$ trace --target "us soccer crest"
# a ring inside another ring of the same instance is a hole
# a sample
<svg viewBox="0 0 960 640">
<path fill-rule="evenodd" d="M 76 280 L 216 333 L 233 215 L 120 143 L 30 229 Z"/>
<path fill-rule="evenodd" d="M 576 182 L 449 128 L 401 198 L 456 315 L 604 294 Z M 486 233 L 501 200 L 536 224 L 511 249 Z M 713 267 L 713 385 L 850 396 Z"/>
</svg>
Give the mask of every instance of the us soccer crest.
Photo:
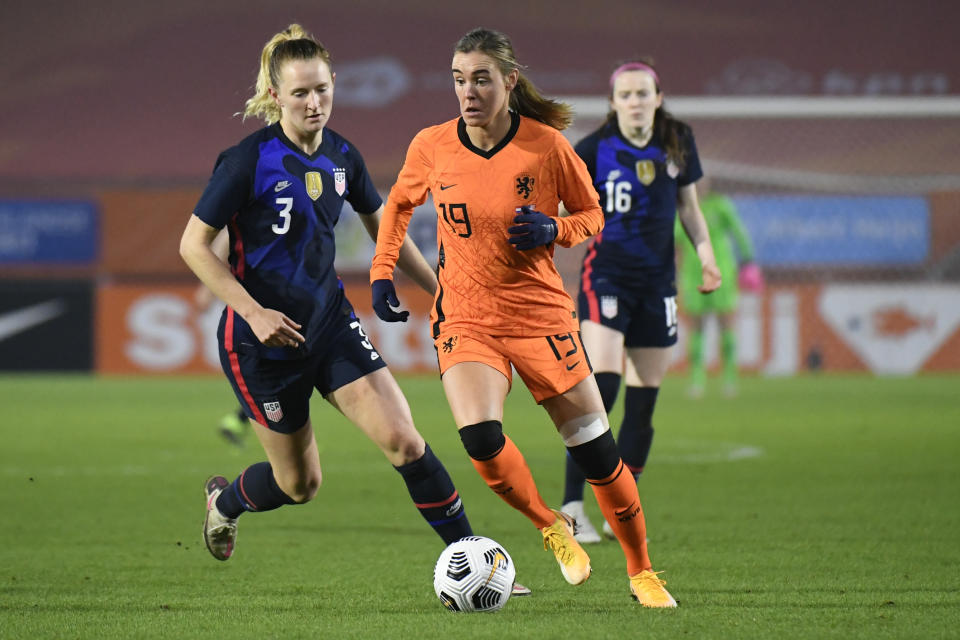
<svg viewBox="0 0 960 640">
<path fill-rule="evenodd" d="M 668 160 L 667 165 L 667 172 L 668 176 L 672 179 L 676 179 L 680 172 L 678 167 L 672 160 Z"/>
<path fill-rule="evenodd" d="M 270 421 L 277 423 L 281 421 L 283 417 L 283 413 L 279 402 L 267 402 L 263 405 L 265 414 Z"/>
<path fill-rule="evenodd" d="M 636 161 L 636 175 L 641 184 L 648 186 L 653 182 L 656 176 L 656 170 L 654 162 L 648 159 Z"/>
<path fill-rule="evenodd" d="M 337 168 L 334 171 L 334 182 L 335 190 L 338 195 L 343 196 L 346 190 L 346 180 L 345 169 Z"/>
<path fill-rule="evenodd" d="M 601 296 L 601 315 L 608 319 L 612 319 L 616 317 L 618 313 L 618 300 L 616 296 Z"/>
<path fill-rule="evenodd" d="M 312 171 L 305 174 L 305 183 L 308 196 L 315 201 L 319 198 L 322 193 L 323 189 L 321 174 L 318 172 Z"/>
</svg>

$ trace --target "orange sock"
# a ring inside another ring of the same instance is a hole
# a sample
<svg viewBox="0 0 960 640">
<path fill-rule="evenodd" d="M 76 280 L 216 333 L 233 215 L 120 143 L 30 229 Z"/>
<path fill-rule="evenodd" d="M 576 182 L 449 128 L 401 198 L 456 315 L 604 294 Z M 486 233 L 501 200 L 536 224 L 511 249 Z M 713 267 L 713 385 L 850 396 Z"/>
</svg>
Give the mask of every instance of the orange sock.
<svg viewBox="0 0 960 640">
<path fill-rule="evenodd" d="M 645 520 L 635 480 L 621 460 L 616 471 L 605 479 L 588 479 L 605 519 L 610 523 L 626 557 L 628 575 L 632 576 L 642 571 L 651 569 L 651 563 L 647 552 Z"/>
<path fill-rule="evenodd" d="M 531 473 L 521 453 L 509 437 L 505 436 L 505 443 L 502 449 L 492 458 L 485 460 L 471 460 L 475 468 L 490 488 L 509 504 L 521 512 L 539 528 L 551 525 L 557 517 L 547 506 L 538 492 Z"/>
</svg>

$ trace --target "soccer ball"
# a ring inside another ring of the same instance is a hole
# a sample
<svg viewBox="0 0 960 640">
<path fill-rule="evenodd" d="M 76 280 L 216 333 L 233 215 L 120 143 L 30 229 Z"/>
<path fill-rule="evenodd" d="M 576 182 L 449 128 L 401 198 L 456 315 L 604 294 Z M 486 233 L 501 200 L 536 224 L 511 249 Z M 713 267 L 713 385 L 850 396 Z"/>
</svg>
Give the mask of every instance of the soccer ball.
<svg viewBox="0 0 960 640">
<path fill-rule="evenodd" d="M 512 559 L 503 546 L 489 538 L 477 536 L 467 536 L 447 546 L 438 559 L 434 572 L 434 587 L 436 594 L 447 609 L 458 612 L 497 611 L 504 606 L 511 595 L 516 573 Z"/>
</svg>

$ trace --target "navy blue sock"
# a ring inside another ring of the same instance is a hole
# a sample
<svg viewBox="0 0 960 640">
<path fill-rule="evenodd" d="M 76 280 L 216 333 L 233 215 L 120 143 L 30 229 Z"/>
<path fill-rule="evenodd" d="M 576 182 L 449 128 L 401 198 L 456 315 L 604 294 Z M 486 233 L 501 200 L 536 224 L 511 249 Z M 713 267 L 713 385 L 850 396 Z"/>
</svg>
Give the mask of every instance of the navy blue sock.
<svg viewBox="0 0 960 640">
<path fill-rule="evenodd" d="M 563 504 L 573 501 L 583 501 L 585 477 L 569 453 L 566 457 L 565 470 L 565 483 Z M 606 413 L 610 412 L 614 406 L 619 389 L 621 380 L 620 374 L 611 372 L 601 372 L 594 375 L 599 389 Z"/>
<path fill-rule="evenodd" d="M 638 387 L 628 386 L 625 393 L 624 414 L 618 438 L 618 445 L 622 459 L 636 479 L 641 474 L 646 463 L 651 447 L 654 434 L 652 419 L 659 390 L 659 387 Z"/>
<path fill-rule="evenodd" d="M 621 374 L 610 372 L 602 372 L 594 374 L 604 406 L 605 412 L 609 414 L 614 406 L 620 386 L 621 378 Z"/>
<path fill-rule="evenodd" d="M 470 524 L 455 486 L 443 465 L 427 445 L 424 455 L 419 459 L 396 468 L 403 478 L 413 502 L 424 518 L 443 540 L 447 544 L 473 534 Z"/>
<path fill-rule="evenodd" d="M 295 504 L 294 500 L 282 491 L 276 482 L 270 462 L 261 462 L 250 466 L 237 477 L 230 486 L 221 493 L 216 502 L 218 510 L 226 517 L 235 518 L 245 511 L 254 511 L 259 512 L 272 510 L 288 504 Z"/>
</svg>

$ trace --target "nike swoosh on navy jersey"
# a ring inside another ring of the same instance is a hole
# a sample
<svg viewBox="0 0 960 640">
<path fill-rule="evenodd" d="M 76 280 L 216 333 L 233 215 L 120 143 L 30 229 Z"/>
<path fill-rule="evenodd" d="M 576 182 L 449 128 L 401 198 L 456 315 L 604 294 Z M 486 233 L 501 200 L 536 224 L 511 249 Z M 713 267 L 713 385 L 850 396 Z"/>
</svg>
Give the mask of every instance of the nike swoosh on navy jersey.
<svg viewBox="0 0 960 640">
<path fill-rule="evenodd" d="M 24 332 L 63 314 L 66 310 L 67 304 L 63 301 L 56 299 L 21 309 L 0 314 L 0 341 Z"/>
</svg>

